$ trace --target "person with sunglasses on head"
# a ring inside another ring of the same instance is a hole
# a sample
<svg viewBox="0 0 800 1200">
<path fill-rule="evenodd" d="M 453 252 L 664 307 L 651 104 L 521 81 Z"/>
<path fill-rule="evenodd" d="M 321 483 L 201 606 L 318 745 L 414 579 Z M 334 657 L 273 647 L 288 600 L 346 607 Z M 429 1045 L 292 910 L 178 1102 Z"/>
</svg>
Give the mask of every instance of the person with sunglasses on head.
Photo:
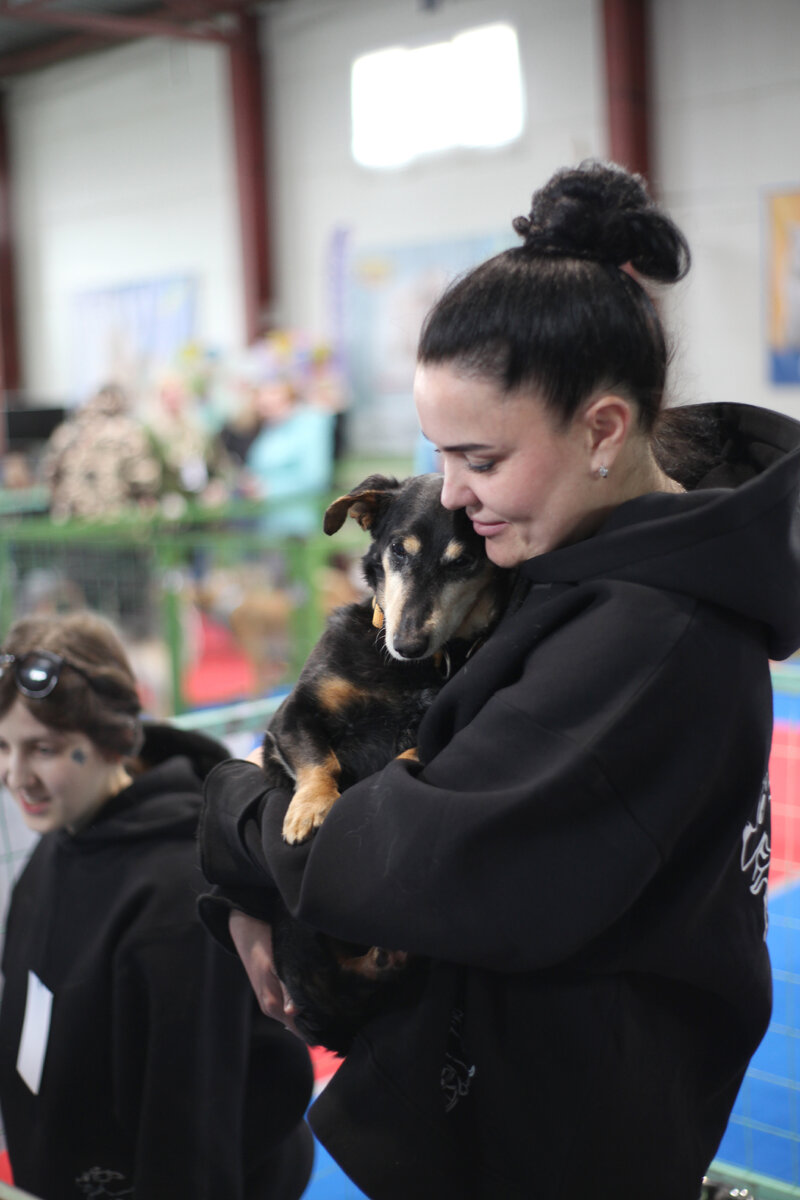
<svg viewBox="0 0 800 1200">
<path fill-rule="evenodd" d="M 493 563 L 516 573 L 514 597 L 494 632 L 435 697 L 418 730 L 418 762 L 405 755 L 344 791 L 311 839 L 291 846 L 281 837 L 290 789 L 272 785 L 255 763 L 224 762 L 207 777 L 201 844 L 205 875 L 222 890 L 201 901 L 208 927 L 237 947 L 265 1011 L 289 1021 L 292 1003 L 279 986 L 269 922 L 277 895 L 296 918 L 334 938 L 416 955 L 415 993 L 365 1022 L 341 1067 L 308 1112 L 322 1144 L 372 1200 L 526 1200 L 533 1195 L 564 1200 L 696 1200 L 726 1127 L 744 1072 L 770 1021 L 771 975 L 765 936 L 772 708 L 770 658 L 786 658 L 800 646 L 800 423 L 758 407 L 725 401 L 666 409 L 668 347 L 654 287 L 683 279 L 691 258 L 685 237 L 639 179 L 614 164 L 591 162 L 564 168 L 534 192 L 529 212 L 513 221 L 521 242 L 454 280 L 426 317 L 419 341 L 414 393 L 421 430 L 441 456 L 444 507 L 465 510 Z"/>
<path fill-rule="evenodd" d="M 113 627 L 92 613 L 17 620 L 0 645 L 0 777 L 30 829 L 41 835 L 12 892 L 2 957 L 3 991 L 0 1007 L 0 1104 L 15 1184 L 43 1200 L 111 1195 L 167 1200 L 298 1200 L 310 1176 L 314 1141 L 303 1117 L 314 1086 L 308 1051 L 258 1010 L 241 966 L 209 939 L 197 916 L 196 830 L 203 778 L 228 752 L 210 737 L 141 719 L 136 679 Z"/>
</svg>

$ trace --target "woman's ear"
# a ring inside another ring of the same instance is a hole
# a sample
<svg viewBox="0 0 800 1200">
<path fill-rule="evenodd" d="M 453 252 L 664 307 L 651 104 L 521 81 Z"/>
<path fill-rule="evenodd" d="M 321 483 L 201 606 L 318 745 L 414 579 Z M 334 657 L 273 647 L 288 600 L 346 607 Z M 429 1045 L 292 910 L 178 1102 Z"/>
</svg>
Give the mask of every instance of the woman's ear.
<svg viewBox="0 0 800 1200">
<path fill-rule="evenodd" d="M 595 471 L 602 467 L 610 468 L 619 452 L 624 445 L 636 418 L 635 412 L 631 402 L 620 396 L 613 393 L 605 393 L 590 402 L 582 414 L 582 419 L 587 435 L 591 458 L 591 469 Z"/>
</svg>

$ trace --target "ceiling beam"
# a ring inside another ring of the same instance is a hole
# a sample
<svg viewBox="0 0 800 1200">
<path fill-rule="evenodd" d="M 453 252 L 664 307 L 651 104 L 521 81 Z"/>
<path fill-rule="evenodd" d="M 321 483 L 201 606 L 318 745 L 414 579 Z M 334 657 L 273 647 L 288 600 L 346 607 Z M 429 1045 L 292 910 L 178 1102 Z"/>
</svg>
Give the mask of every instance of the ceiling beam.
<svg viewBox="0 0 800 1200">
<path fill-rule="evenodd" d="M 0 79 L 7 78 L 42 68 L 67 59 L 110 48 L 124 39 L 84 34 L 60 37 L 22 50 L 14 51 L 0 56 Z"/>
<path fill-rule="evenodd" d="M 45 8 L 55 0 L 25 0 L 21 3 L 9 3 L 9 0 L 4 0 L 4 3 L 0 4 L 0 9 L 11 18 L 23 20 L 25 13 L 41 8 Z"/>
<path fill-rule="evenodd" d="M 139 17 L 148 17 L 164 15 L 173 17 L 182 22 L 196 20 L 209 20 L 222 13 L 243 11 L 250 4 L 252 0 L 162 0 L 162 3 L 144 3 L 132 15 Z M 43 10 L 51 10 L 55 19 L 61 10 L 55 7 L 61 0 L 0 0 L 0 16 L 24 22 L 26 14 Z M 126 13 L 115 13 L 110 9 L 112 15 L 126 16 Z M 65 11 L 76 11 L 80 14 L 80 7 Z"/>
<path fill-rule="evenodd" d="M 152 36 L 227 43 L 232 35 L 211 24 L 207 29 L 161 20 L 157 17 L 132 17 L 61 10 L 52 10 L 37 6 L 20 13 L 19 6 L 10 7 L 6 4 L 0 4 L 0 18 L 13 19 L 25 23 L 41 24 L 64 29 L 72 28 L 96 35 L 124 37 L 145 37 Z"/>
</svg>

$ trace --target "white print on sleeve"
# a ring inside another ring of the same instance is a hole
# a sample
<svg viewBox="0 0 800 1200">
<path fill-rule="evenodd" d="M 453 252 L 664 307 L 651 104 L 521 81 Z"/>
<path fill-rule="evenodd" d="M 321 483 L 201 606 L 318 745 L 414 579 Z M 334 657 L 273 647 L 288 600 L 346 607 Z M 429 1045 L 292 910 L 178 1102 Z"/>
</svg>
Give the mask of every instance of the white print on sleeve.
<svg viewBox="0 0 800 1200">
<path fill-rule="evenodd" d="M 749 879 L 749 891 L 754 896 L 762 896 L 764 907 L 764 938 L 766 939 L 768 923 L 767 898 L 768 875 L 770 863 L 770 848 L 769 825 L 770 795 L 769 776 L 765 775 L 755 817 L 755 823 L 748 822 L 745 826 L 742 837 L 741 870 Z"/>
<path fill-rule="evenodd" d="M 445 1112 L 449 1113 L 461 1099 L 468 1094 L 476 1067 L 468 1063 L 462 1032 L 464 1014 L 461 1009 L 453 1009 L 448 1033 L 444 1067 L 441 1072 L 440 1085 L 444 1096 Z"/>
<path fill-rule="evenodd" d="M 119 1200 L 124 1197 L 130 1198 L 134 1196 L 134 1188 L 126 1184 L 124 1175 L 117 1171 L 96 1166 L 89 1169 L 75 1180 L 77 1187 L 88 1200 L 100 1200 L 100 1198 L 112 1197 Z"/>
</svg>

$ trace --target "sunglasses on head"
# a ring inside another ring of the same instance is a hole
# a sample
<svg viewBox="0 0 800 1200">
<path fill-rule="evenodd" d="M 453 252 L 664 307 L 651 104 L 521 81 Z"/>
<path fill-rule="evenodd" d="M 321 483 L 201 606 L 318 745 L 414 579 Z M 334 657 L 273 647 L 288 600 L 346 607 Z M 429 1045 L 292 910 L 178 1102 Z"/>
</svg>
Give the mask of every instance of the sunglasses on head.
<svg viewBox="0 0 800 1200">
<path fill-rule="evenodd" d="M 32 699 L 41 699 L 50 695 L 58 684 L 62 668 L 66 666 L 80 674 L 93 687 L 93 680 L 80 668 L 55 653 L 42 650 L 33 650 L 21 656 L 7 653 L 0 654 L 0 677 L 13 666 L 15 685 L 21 694 Z"/>
</svg>

